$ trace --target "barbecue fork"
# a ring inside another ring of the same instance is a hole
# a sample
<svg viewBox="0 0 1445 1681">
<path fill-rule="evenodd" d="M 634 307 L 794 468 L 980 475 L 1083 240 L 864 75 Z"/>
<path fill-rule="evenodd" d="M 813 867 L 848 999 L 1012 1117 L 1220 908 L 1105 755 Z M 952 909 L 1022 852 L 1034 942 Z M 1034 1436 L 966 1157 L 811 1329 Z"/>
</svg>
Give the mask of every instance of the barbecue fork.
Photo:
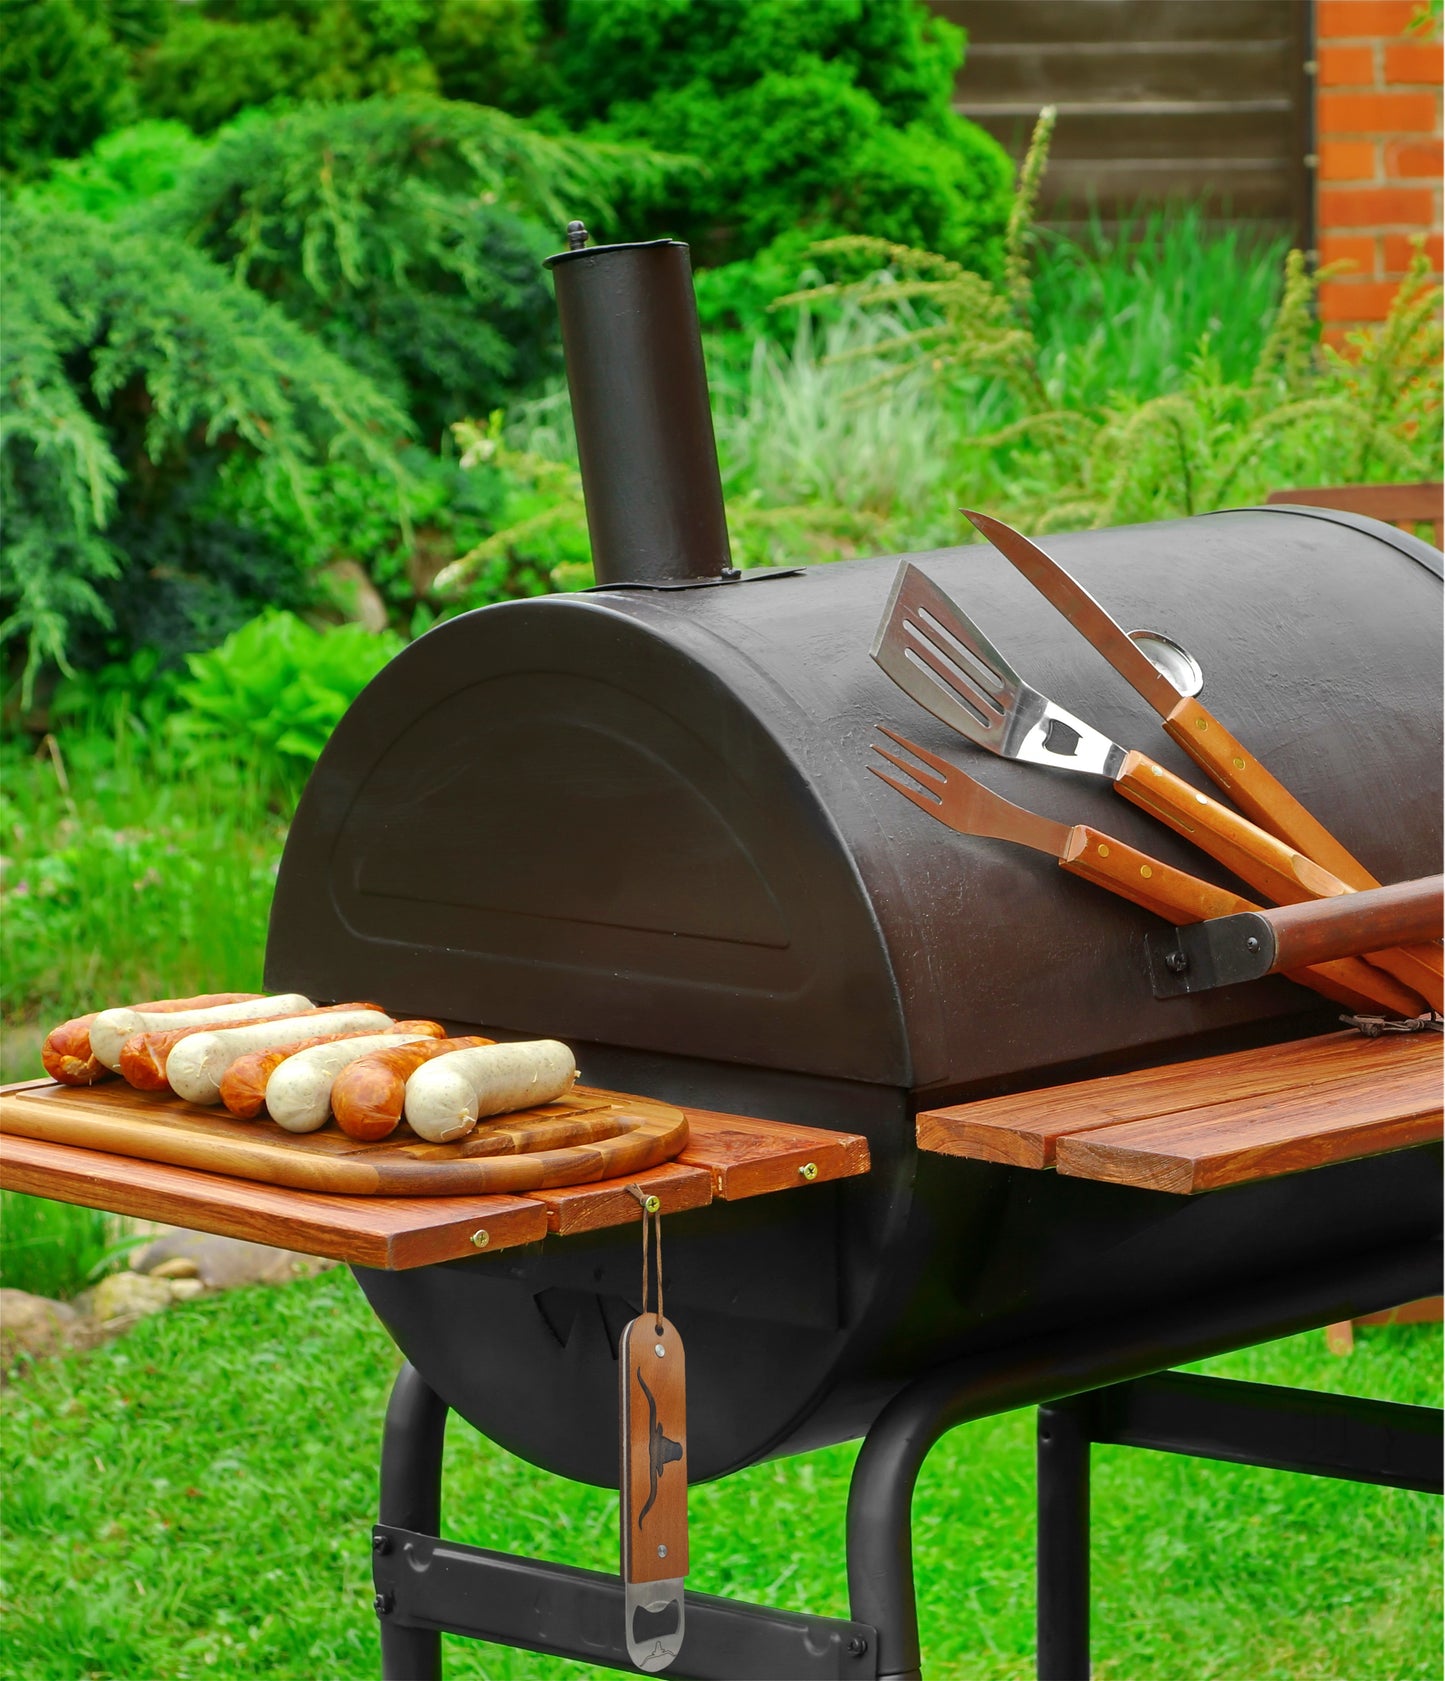
<svg viewBox="0 0 1445 1681">
<path fill-rule="evenodd" d="M 912 763 L 875 742 L 871 749 L 909 780 L 902 781 L 871 762 L 870 771 L 933 818 L 959 833 L 1010 841 L 1056 857 L 1061 867 L 1177 925 L 1258 910 L 1256 903 L 1179 870 L 1087 825 L 1056 822 L 1020 807 L 979 784 L 961 768 L 880 724 L 879 731 L 918 763 Z M 1407 1017 L 1420 1013 L 1414 994 L 1359 958 L 1346 958 L 1290 972 L 1288 977 L 1355 1011 L 1386 1009 Z"/>
<path fill-rule="evenodd" d="M 905 562 L 900 568 L 873 650 L 873 658 L 918 704 L 976 744 L 1003 757 L 1108 778 L 1118 793 L 1194 844 L 1276 905 L 1345 894 L 1348 886 L 1299 851 L 1203 793 L 1143 753 L 1125 749 L 1027 684 L 975 623 L 919 568 Z M 1380 964 L 1438 1011 L 1445 1003 L 1440 980 L 1411 953 L 1389 953 Z"/>
<path fill-rule="evenodd" d="M 1231 733 L 1194 694 L 1182 691 L 1168 673 L 1155 666 L 1095 599 L 1056 561 L 1032 541 L 1004 523 L 981 513 L 962 510 L 974 526 L 1080 633 L 1161 716 L 1166 733 L 1253 821 L 1329 871 L 1348 890 L 1364 890 L 1382 885 Z M 1437 943 L 1371 954 L 1371 961 L 1426 994 L 1438 1011 L 1445 959 Z"/>
</svg>

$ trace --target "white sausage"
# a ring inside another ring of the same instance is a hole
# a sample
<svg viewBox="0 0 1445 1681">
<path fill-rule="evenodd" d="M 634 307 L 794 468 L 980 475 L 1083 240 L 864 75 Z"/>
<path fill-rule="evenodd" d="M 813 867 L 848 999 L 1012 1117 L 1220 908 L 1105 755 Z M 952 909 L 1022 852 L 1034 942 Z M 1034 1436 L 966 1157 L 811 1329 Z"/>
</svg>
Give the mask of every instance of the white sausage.
<svg viewBox="0 0 1445 1681">
<path fill-rule="evenodd" d="M 433 1142 L 448 1142 L 466 1135 L 481 1117 L 493 1116 L 551 1102 L 569 1090 L 578 1076 L 572 1051 L 565 1045 L 555 1040 L 538 1040 L 463 1049 L 437 1056 L 414 1071 L 406 1085 L 405 1116 L 415 1132 Z"/>
<path fill-rule="evenodd" d="M 393 1018 L 376 1010 L 337 1011 L 332 1010 L 196 1033 L 177 1042 L 166 1060 L 166 1077 L 175 1092 L 195 1103 L 214 1104 L 220 1100 L 220 1083 L 234 1059 L 249 1052 L 277 1048 L 314 1037 L 320 1032 L 379 1033 L 393 1026 Z"/>
<path fill-rule="evenodd" d="M 288 994 L 254 998 L 235 1003 L 185 1011 L 151 1012 L 129 1008 L 114 1008 L 99 1012 L 90 1028 L 91 1053 L 107 1067 L 119 1071 L 122 1048 L 128 1039 L 139 1033 L 249 1021 L 260 1017 L 313 1009 L 312 1001 L 301 995 Z"/>
<path fill-rule="evenodd" d="M 265 1105 L 272 1119 L 288 1131 L 302 1134 L 322 1127 L 329 1116 L 332 1085 L 343 1068 L 364 1055 L 417 1041 L 417 1035 L 374 1033 L 314 1046 L 286 1058 L 271 1074 L 265 1088 Z"/>
</svg>

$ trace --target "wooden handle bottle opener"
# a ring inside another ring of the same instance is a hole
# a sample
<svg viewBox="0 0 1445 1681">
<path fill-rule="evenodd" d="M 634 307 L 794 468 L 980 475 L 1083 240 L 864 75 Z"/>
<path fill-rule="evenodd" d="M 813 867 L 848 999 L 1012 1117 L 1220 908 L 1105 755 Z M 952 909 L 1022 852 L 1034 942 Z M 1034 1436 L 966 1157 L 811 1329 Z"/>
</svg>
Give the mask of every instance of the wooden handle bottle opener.
<svg viewBox="0 0 1445 1681">
<path fill-rule="evenodd" d="M 620 1481 L 621 1559 L 628 1653 L 635 1666 L 648 1673 L 666 1669 L 680 1653 L 685 1630 L 684 1580 L 688 1572 L 685 1358 L 680 1335 L 662 1313 L 661 1231 L 659 1199 L 629 1187 L 642 1206 L 643 1262 L 643 1312 L 622 1329 L 619 1354 L 621 1464 Z M 656 1241 L 656 1310 L 649 1309 L 650 1233 Z"/>
</svg>

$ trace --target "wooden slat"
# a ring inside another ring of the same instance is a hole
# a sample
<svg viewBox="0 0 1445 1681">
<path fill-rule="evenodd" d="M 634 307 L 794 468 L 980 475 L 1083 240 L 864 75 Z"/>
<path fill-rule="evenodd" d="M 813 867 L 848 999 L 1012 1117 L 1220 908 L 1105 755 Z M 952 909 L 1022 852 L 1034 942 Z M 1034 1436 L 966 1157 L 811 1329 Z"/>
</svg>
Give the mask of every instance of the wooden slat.
<svg viewBox="0 0 1445 1681">
<path fill-rule="evenodd" d="M 860 1135 L 800 1127 L 753 1118 L 688 1108 L 689 1141 L 678 1160 L 708 1171 L 716 1195 L 727 1201 L 868 1172 L 869 1164 L 868 1144 Z"/>
<path fill-rule="evenodd" d="M 291 1190 L 55 1143 L 6 1135 L 0 1138 L 0 1186 L 25 1193 L 388 1270 L 401 1270 L 479 1253 L 473 1235 L 485 1230 L 487 1252 L 543 1239 L 548 1229 L 548 1209 L 531 1198 L 498 1196 L 465 1198 L 362 1198 Z"/>
<path fill-rule="evenodd" d="M 676 1162 L 643 1171 L 626 1179 L 542 1190 L 531 1193 L 548 1211 L 548 1231 L 562 1236 L 640 1221 L 642 1209 L 628 1187 L 635 1184 L 646 1194 L 658 1196 L 663 1214 L 707 1206 L 713 1198 L 712 1181 L 705 1170 Z"/>
<path fill-rule="evenodd" d="M 1407 1068 L 1309 1088 L 1300 1092 L 1182 1112 L 1065 1137 L 1057 1143 L 1056 1167 L 1060 1173 L 1185 1195 L 1292 1173 L 1440 1139 L 1443 1107 L 1436 1069 L 1418 1062 Z"/>
<path fill-rule="evenodd" d="M 918 1147 L 933 1152 L 1041 1169 L 1052 1164 L 1060 1137 L 1127 1122 L 1308 1087 L 1418 1064 L 1433 1070 L 1438 1080 L 1442 1054 L 1442 1039 L 1433 1033 L 1370 1039 L 1351 1031 L 1059 1086 L 920 1113 L 916 1123 Z"/>
<path fill-rule="evenodd" d="M 1287 227 L 1302 241 L 1309 225 L 1312 190 L 1308 163 L 1311 84 L 1306 71 L 1309 7 L 1299 0 L 929 0 L 930 8 L 966 30 L 969 42 L 954 96 L 954 107 L 989 130 L 1015 157 L 1022 155 L 1039 108 L 1053 104 L 1059 113 L 1042 190 L 1043 215 L 1051 224 L 1067 223 L 1091 204 L 1107 224 L 1145 205 L 1199 199 L 1211 214 Z"/>
</svg>

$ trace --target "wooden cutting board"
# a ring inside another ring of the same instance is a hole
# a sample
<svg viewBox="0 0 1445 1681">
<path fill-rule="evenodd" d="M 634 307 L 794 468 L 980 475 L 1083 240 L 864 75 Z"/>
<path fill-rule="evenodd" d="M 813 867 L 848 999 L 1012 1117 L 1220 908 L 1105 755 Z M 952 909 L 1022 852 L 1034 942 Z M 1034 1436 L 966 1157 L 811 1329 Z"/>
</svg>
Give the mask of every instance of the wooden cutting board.
<svg viewBox="0 0 1445 1681">
<path fill-rule="evenodd" d="M 117 1081 L 78 1089 L 47 1081 L 0 1094 L 0 1131 L 296 1189 L 353 1195 L 446 1196 L 531 1191 L 616 1178 L 674 1159 L 688 1143 L 688 1125 L 683 1111 L 650 1099 L 581 1087 L 554 1103 L 481 1122 L 465 1139 L 453 1144 L 429 1144 L 402 1127 L 387 1140 L 369 1143 L 349 1139 L 332 1121 L 314 1133 L 293 1135 L 269 1120 L 246 1121 L 169 1096 L 140 1092 Z"/>
</svg>

